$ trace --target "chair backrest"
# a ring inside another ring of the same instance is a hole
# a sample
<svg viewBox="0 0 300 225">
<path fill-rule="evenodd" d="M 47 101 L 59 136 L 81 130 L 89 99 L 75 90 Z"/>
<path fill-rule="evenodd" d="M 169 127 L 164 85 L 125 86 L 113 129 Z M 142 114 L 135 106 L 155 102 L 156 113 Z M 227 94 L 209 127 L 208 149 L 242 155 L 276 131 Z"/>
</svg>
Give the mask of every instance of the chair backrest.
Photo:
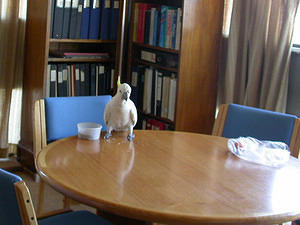
<svg viewBox="0 0 300 225">
<path fill-rule="evenodd" d="M 14 184 L 21 181 L 22 180 L 20 177 L 10 173 L 2 169 L 0 169 L 0 224 L 3 225 L 18 225 L 22 224 L 21 216 L 20 215 L 19 210 L 18 203 L 14 186 Z"/>
<path fill-rule="evenodd" d="M 246 106 L 235 104 L 226 104 L 221 106 L 216 120 L 214 126 L 212 134 L 217 136 L 221 136 L 229 138 L 236 138 L 242 136 L 250 136 L 261 140 L 280 141 L 289 145 L 291 151 L 291 155 L 298 157 L 300 145 L 300 119 L 293 115 L 275 112 L 267 110 Z"/>
<path fill-rule="evenodd" d="M 49 143 L 56 140 L 67 137 L 72 136 L 77 134 L 77 123 L 84 122 L 95 122 L 103 125 L 102 130 L 105 131 L 106 127 L 104 120 L 104 111 L 106 104 L 113 98 L 109 95 L 105 95 L 101 96 L 92 96 L 70 97 L 62 97 L 58 98 L 54 97 L 42 99 L 35 102 L 34 115 L 34 136 L 34 152 L 35 158 L 39 151 Z"/>
</svg>

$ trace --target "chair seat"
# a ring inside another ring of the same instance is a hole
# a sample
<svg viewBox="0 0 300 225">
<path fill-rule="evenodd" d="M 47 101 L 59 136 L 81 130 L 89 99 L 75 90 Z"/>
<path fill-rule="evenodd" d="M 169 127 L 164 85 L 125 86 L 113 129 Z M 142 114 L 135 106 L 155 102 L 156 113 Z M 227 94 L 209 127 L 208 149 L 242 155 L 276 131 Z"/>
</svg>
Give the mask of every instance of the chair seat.
<svg viewBox="0 0 300 225">
<path fill-rule="evenodd" d="M 38 224 L 41 225 L 113 225 L 110 222 L 88 211 L 73 211 L 75 212 L 70 212 L 61 214 L 38 220 Z"/>
</svg>

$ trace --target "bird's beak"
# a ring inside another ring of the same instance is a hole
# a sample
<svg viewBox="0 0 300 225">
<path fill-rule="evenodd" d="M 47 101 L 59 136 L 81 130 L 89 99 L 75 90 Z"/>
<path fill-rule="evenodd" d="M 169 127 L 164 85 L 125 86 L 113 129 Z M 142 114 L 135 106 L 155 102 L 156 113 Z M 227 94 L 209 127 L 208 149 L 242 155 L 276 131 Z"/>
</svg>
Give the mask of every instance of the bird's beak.
<svg viewBox="0 0 300 225">
<path fill-rule="evenodd" d="M 128 92 L 124 92 L 122 95 L 122 99 L 126 100 L 127 101 L 129 97 L 129 96 Z"/>
</svg>

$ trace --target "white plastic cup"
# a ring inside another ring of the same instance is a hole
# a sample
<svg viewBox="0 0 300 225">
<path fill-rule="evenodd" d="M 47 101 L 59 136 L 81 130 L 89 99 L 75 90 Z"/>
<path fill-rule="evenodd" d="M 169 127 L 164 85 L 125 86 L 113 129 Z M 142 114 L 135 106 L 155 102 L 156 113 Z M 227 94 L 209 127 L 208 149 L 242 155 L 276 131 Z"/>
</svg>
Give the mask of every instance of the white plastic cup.
<svg viewBox="0 0 300 225">
<path fill-rule="evenodd" d="M 83 139 L 92 140 L 96 140 L 100 138 L 101 128 L 102 130 L 102 125 L 97 123 L 87 122 L 82 122 L 84 123 L 79 123 L 77 124 L 78 132 L 78 138 Z"/>
</svg>

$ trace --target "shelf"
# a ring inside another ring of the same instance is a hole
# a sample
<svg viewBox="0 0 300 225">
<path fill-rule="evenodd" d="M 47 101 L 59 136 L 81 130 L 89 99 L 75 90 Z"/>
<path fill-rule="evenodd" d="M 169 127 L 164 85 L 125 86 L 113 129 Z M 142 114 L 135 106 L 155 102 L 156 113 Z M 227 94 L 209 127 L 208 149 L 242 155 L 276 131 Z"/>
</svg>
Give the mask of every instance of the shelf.
<svg viewBox="0 0 300 225">
<path fill-rule="evenodd" d="M 133 44 L 138 47 L 141 47 L 155 50 L 162 51 L 168 53 L 179 54 L 179 50 L 172 49 L 159 47 L 158 46 L 154 46 L 146 44 L 145 44 L 134 42 Z"/>
<path fill-rule="evenodd" d="M 86 39 L 50 39 L 50 43 L 85 43 L 96 44 L 94 43 L 99 44 L 114 44 L 117 42 L 114 40 L 102 40 Z"/>
<path fill-rule="evenodd" d="M 174 121 L 170 120 L 169 119 L 154 115 L 155 114 L 149 114 L 142 111 L 138 109 L 138 112 L 146 116 L 147 117 L 148 117 L 164 122 L 170 124 L 174 124 Z"/>
<path fill-rule="evenodd" d="M 65 63 L 74 62 L 112 62 L 115 60 L 111 58 L 106 59 L 92 58 L 48 58 L 48 62 L 67 62 Z"/>
<path fill-rule="evenodd" d="M 163 66 L 153 63 L 148 62 L 141 60 L 136 59 L 133 61 L 137 64 L 141 64 L 154 67 L 155 68 L 164 70 L 177 73 L 178 71 L 178 69 L 176 68 L 172 68 Z"/>
</svg>

